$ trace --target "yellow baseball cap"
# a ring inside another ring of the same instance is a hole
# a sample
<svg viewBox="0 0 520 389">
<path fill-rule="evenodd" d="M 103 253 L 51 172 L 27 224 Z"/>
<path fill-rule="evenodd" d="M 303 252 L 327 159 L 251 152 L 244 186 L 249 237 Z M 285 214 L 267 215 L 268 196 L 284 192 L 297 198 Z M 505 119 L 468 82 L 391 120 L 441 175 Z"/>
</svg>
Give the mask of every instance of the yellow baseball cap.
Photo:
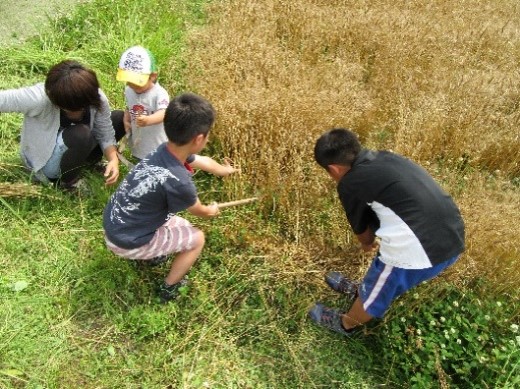
<svg viewBox="0 0 520 389">
<path fill-rule="evenodd" d="M 148 82 L 150 74 L 156 72 L 155 60 L 150 51 L 141 46 L 133 46 L 125 51 L 122 55 L 120 60 L 116 78 L 117 81 L 128 82 L 139 86 L 143 86 Z"/>
</svg>

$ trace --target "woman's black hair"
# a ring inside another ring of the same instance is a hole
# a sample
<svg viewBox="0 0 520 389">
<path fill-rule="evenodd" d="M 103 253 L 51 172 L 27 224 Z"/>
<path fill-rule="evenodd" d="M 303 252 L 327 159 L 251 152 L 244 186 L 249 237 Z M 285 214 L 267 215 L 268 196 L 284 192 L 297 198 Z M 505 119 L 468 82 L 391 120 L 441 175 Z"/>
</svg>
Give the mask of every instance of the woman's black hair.
<svg viewBox="0 0 520 389">
<path fill-rule="evenodd" d="M 62 109 L 73 111 L 78 111 L 92 106 L 100 109 L 101 99 L 99 92 L 99 83 L 96 75 L 94 71 L 88 69 L 78 62 L 73 60 L 65 60 L 53 66 L 48 73 L 45 82 L 45 87 L 46 93 L 52 103 Z"/>
</svg>

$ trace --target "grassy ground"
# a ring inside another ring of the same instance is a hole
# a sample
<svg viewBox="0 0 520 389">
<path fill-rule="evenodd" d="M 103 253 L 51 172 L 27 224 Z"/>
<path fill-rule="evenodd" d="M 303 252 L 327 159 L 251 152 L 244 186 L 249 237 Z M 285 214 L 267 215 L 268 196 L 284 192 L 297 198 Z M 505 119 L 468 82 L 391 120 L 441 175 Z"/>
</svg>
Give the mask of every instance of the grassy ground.
<svg viewBox="0 0 520 389">
<path fill-rule="evenodd" d="M 161 82 L 171 94 L 190 89 L 209 97 L 220 113 L 208 153 L 218 159 L 229 155 L 243 167 L 243 175 L 222 180 L 199 173 L 194 177 L 204 201 L 220 201 L 260 194 L 262 202 L 225 211 L 220 218 L 209 221 L 191 219 L 207 233 L 207 247 L 190 275 L 193 283 L 178 302 L 164 306 L 155 303 L 153 287 L 166 271 L 166 267 L 145 271 L 116 258 L 105 249 L 101 229 L 101 212 L 113 189 L 104 187 L 100 176 L 88 175 L 92 195 L 76 197 L 48 188 L 0 197 L 0 267 L 0 387 L 59 388 L 250 388 L 497 387 L 512 388 L 519 385 L 520 359 L 518 273 L 519 252 L 514 243 L 519 208 L 517 115 L 514 65 L 520 57 L 514 2 L 476 6 L 469 10 L 457 2 L 340 2 L 220 1 L 207 8 L 203 1 L 151 2 L 97 0 L 78 7 L 73 15 L 51 23 L 46 33 L 21 45 L 0 47 L 1 89 L 43 80 L 47 67 L 68 56 L 94 67 L 114 107 L 122 107 L 122 86 L 113 80 L 118 57 L 126 47 L 140 42 L 157 54 Z M 392 148 L 421 162 L 455 198 L 463 210 L 468 230 L 468 250 L 459 264 L 440 280 L 420 287 L 397 302 L 386 318 L 350 340 L 314 327 L 306 318 L 306 311 L 316 299 L 341 307 L 346 304 L 323 285 L 322 276 L 328 270 L 343 270 L 359 277 L 371 260 L 358 252 L 335 198 L 332 185 L 313 163 L 310 152 L 315 136 L 331 125 L 352 125 L 371 146 Z M 0 119 L 0 182 L 30 184 L 18 158 L 19 115 L 1 114 Z M 493 127 L 496 138 L 482 131 Z M 495 24 L 484 24 L 482 15 Z"/>
<path fill-rule="evenodd" d="M 28 37 L 30 37 L 42 31 L 48 23 L 48 19 L 54 19 L 60 15 L 67 14 L 79 0 L 43 1 L 15 0 L 5 0 L 0 7 L 0 18 L 3 22 L 0 26 L 0 41 L 3 44 L 18 44 Z"/>
</svg>

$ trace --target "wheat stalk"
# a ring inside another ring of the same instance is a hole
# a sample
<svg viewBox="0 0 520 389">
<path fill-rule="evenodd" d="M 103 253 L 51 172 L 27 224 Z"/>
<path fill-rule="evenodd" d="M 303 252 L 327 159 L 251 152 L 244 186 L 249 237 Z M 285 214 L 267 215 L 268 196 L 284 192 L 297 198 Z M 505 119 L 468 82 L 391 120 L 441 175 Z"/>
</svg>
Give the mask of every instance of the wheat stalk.
<svg viewBox="0 0 520 389">
<path fill-rule="evenodd" d="M 25 183 L 0 183 L 0 197 L 9 197 L 21 198 L 28 197 L 37 197 L 41 195 L 40 188 L 34 185 L 29 184 Z"/>
</svg>

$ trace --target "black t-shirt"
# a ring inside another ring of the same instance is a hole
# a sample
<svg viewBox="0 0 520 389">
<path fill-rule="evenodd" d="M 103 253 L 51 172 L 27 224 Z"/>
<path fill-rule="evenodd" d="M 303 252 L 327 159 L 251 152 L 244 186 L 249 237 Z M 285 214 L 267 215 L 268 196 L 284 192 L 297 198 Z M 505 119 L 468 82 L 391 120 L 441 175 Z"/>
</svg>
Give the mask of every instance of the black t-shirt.
<svg viewBox="0 0 520 389">
<path fill-rule="evenodd" d="M 60 128 L 65 128 L 78 124 L 84 124 L 88 126 L 90 126 L 90 109 L 85 109 L 84 115 L 82 116 L 81 120 L 76 121 L 71 119 L 67 116 L 66 112 L 60 109 Z"/>
<path fill-rule="evenodd" d="M 412 269 L 428 268 L 452 258 L 464 251 L 464 224 L 458 208 L 450 197 L 422 167 L 403 157 L 389 152 L 381 151 L 362 150 L 354 162 L 352 167 L 338 183 L 338 193 L 350 224 L 356 234 L 360 234 L 370 227 L 380 239 L 380 257 L 382 262 L 396 267 Z"/>
</svg>

